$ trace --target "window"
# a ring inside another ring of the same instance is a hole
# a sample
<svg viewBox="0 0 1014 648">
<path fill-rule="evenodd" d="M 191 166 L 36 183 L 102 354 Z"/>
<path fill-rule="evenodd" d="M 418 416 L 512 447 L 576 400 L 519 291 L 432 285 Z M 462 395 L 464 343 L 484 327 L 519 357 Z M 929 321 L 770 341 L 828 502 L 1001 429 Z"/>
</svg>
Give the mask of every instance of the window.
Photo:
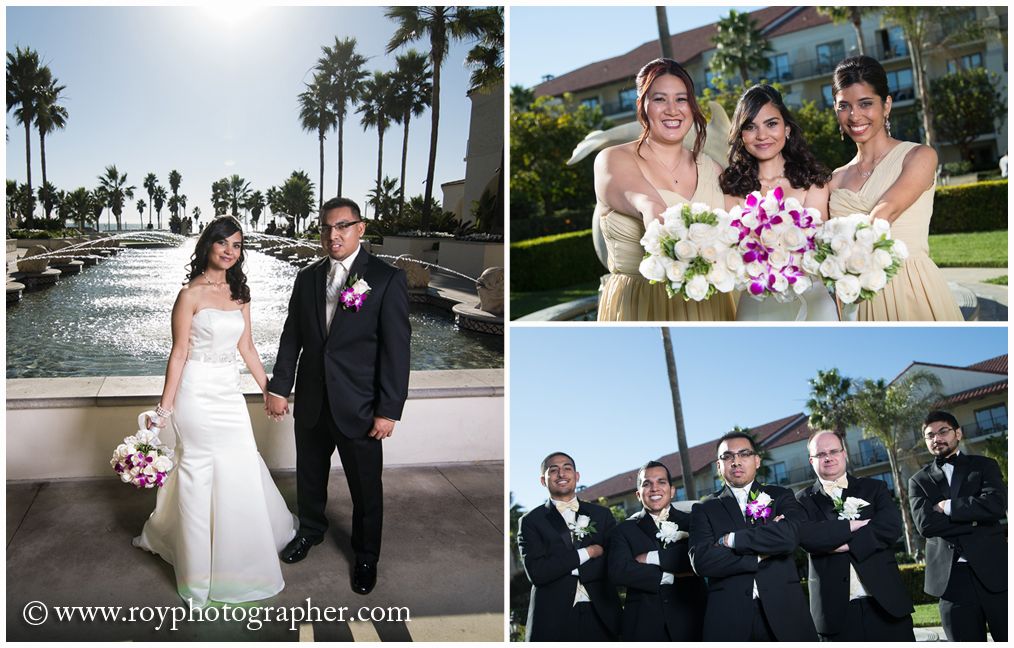
<svg viewBox="0 0 1014 648">
<path fill-rule="evenodd" d="M 773 483 L 781 485 L 789 483 L 788 473 L 785 462 L 780 462 L 769 465 L 770 473 Z"/>
<path fill-rule="evenodd" d="M 950 75 L 960 70 L 968 70 L 979 67 L 983 67 L 982 54 L 978 52 L 966 55 L 956 59 L 947 60 L 947 70 Z"/>
<path fill-rule="evenodd" d="M 705 78 L 705 87 L 715 89 L 715 80 L 718 76 L 717 74 L 709 70 L 707 70 Z"/>
<path fill-rule="evenodd" d="M 619 107 L 621 111 L 634 110 L 636 106 L 637 93 L 636 88 L 631 88 L 620 91 L 619 96 Z"/>
<path fill-rule="evenodd" d="M 825 109 L 826 108 L 832 108 L 834 105 L 834 99 L 831 84 L 826 84 L 821 87 L 821 90 Z"/>
<path fill-rule="evenodd" d="M 686 492 L 684 486 L 679 486 L 676 489 L 674 500 L 678 501 L 682 501 L 686 500 Z"/>
<path fill-rule="evenodd" d="M 600 102 L 598 97 L 592 97 L 590 98 L 586 98 L 581 100 L 581 104 L 589 108 L 594 108 L 599 106 Z"/>
<path fill-rule="evenodd" d="M 886 449 L 878 438 L 864 438 L 859 441 L 859 448 L 861 465 L 865 466 L 877 463 L 884 462 L 888 460 Z"/>
<path fill-rule="evenodd" d="M 1007 416 L 1006 405 L 1000 404 L 989 408 L 975 411 L 975 419 L 979 430 L 979 434 L 988 434 L 994 432 L 998 432 L 1007 430 Z"/>
<path fill-rule="evenodd" d="M 724 488 L 725 484 L 721 476 L 714 476 L 713 488 L 713 492 L 717 492 L 722 490 Z"/>
<path fill-rule="evenodd" d="M 887 73 L 888 86 L 889 92 L 894 101 L 900 101 L 909 100 L 914 98 L 914 87 L 912 71 L 909 67 L 901 70 L 891 71 Z"/>
<path fill-rule="evenodd" d="M 885 482 L 893 497 L 894 493 L 894 482 L 892 474 L 888 471 L 886 472 L 868 476 L 871 478 L 880 480 Z"/>
<path fill-rule="evenodd" d="M 769 65 L 767 72 L 770 81 L 777 81 L 790 80 L 792 76 L 789 65 L 788 56 L 787 52 L 768 57 Z"/>
<path fill-rule="evenodd" d="M 886 60 L 908 56 L 908 50 L 903 28 L 896 26 L 876 31 L 879 42 L 881 53 L 881 59 Z"/>
<path fill-rule="evenodd" d="M 840 40 L 834 42 L 817 45 L 816 49 L 817 55 L 817 69 L 818 73 L 826 73 L 831 72 L 838 63 L 845 58 L 845 52 L 844 41 Z"/>
</svg>

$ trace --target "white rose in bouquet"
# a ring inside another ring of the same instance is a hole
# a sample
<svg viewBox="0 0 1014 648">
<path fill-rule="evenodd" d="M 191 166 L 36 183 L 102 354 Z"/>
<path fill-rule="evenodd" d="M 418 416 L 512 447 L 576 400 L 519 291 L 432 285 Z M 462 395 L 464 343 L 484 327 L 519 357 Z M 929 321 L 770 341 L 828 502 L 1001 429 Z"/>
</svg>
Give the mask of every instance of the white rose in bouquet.
<svg viewBox="0 0 1014 648">
<path fill-rule="evenodd" d="M 735 286 L 735 276 L 719 264 L 714 264 L 707 275 L 707 281 L 714 285 L 719 292 L 726 293 L 731 292 Z"/>
<path fill-rule="evenodd" d="M 699 255 L 704 259 L 710 263 L 713 263 L 721 257 L 727 248 L 727 247 L 715 239 L 702 243 L 699 249 Z"/>
<path fill-rule="evenodd" d="M 698 202 L 699 203 L 692 203 L 690 206 L 692 215 L 697 216 L 712 211 L 711 207 L 707 204 Z"/>
<path fill-rule="evenodd" d="M 771 287 L 775 292 L 781 293 L 785 291 L 788 286 L 788 281 L 782 273 L 779 272 L 775 272 L 771 274 L 774 279 Z"/>
<path fill-rule="evenodd" d="M 687 237 L 693 243 L 700 247 L 712 241 L 716 236 L 717 232 L 713 226 L 703 223 L 694 223 L 690 225 Z"/>
<path fill-rule="evenodd" d="M 707 296 L 709 285 L 707 278 L 703 275 L 698 274 L 694 276 L 685 284 L 685 288 L 687 296 L 696 301 L 703 301 Z"/>
<path fill-rule="evenodd" d="M 908 258 L 909 252 L 906 244 L 902 240 L 898 239 L 893 239 L 893 243 L 892 250 L 897 257 L 902 260 Z"/>
<path fill-rule="evenodd" d="M 774 191 L 769 191 L 767 195 L 763 199 L 760 206 L 768 215 L 777 214 L 780 210 L 779 202 Z"/>
<path fill-rule="evenodd" d="M 792 197 L 786 197 L 784 201 L 784 207 L 787 212 L 797 211 L 801 212 L 805 210 L 803 206 L 796 198 Z"/>
<path fill-rule="evenodd" d="M 646 229 L 640 241 L 641 246 L 651 255 L 662 255 L 662 248 L 660 242 L 661 237 L 664 232 L 663 224 L 657 220 L 652 220 Z"/>
<path fill-rule="evenodd" d="M 778 244 L 780 239 L 780 235 L 778 229 L 774 228 L 770 228 L 762 231 L 760 237 L 762 243 L 768 247 L 772 247 Z"/>
<path fill-rule="evenodd" d="M 158 472 L 165 473 L 172 469 L 173 463 L 168 457 L 164 456 L 159 456 L 152 464 Z"/>
<path fill-rule="evenodd" d="M 724 264 L 728 270 L 738 276 L 743 273 L 745 267 L 741 256 L 737 250 L 731 250 L 724 256 L 723 260 Z"/>
<path fill-rule="evenodd" d="M 812 285 L 812 280 L 809 276 L 803 275 L 804 276 L 797 277 L 795 283 L 792 284 L 792 288 L 796 295 L 801 295 L 807 291 Z"/>
<path fill-rule="evenodd" d="M 890 253 L 884 249 L 876 249 L 873 253 L 873 265 L 881 269 L 889 267 L 894 261 Z"/>
<path fill-rule="evenodd" d="M 752 229 L 758 227 L 759 221 L 756 213 L 752 211 L 743 212 L 739 219 L 742 225 L 748 228 Z"/>
<path fill-rule="evenodd" d="M 806 239 L 804 231 L 795 227 L 788 227 L 782 232 L 780 244 L 790 250 L 796 250 L 805 245 Z"/>
<path fill-rule="evenodd" d="M 820 274 L 833 280 L 840 280 L 844 275 L 844 268 L 838 258 L 834 256 L 828 256 L 824 261 L 820 263 L 819 270 Z"/>
<path fill-rule="evenodd" d="M 889 234 L 890 230 L 890 223 L 886 219 L 876 218 L 872 222 L 871 227 L 876 236 L 877 239 L 886 234 Z"/>
<path fill-rule="evenodd" d="M 753 277 L 756 277 L 766 273 L 766 266 L 762 263 L 758 261 L 754 261 L 746 264 L 745 267 L 746 273 Z"/>
<path fill-rule="evenodd" d="M 860 294 L 861 287 L 859 278 L 853 275 L 845 274 L 835 281 L 835 294 L 843 303 L 850 304 L 856 301 Z"/>
<path fill-rule="evenodd" d="M 782 249 L 776 248 L 769 254 L 768 263 L 775 268 L 778 269 L 784 268 L 789 263 L 790 255 Z"/>
<path fill-rule="evenodd" d="M 643 258 L 639 265 L 639 271 L 643 276 L 652 281 L 660 281 L 665 279 L 667 273 L 663 261 L 664 257 L 651 255 Z"/>
<path fill-rule="evenodd" d="M 845 266 L 848 272 L 854 274 L 859 275 L 871 268 L 872 264 L 871 254 L 860 248 L 856 247 L 852 251 L 847 260 Z"/>
<path fill-rule="evenodd" d="M 835 254 L 839 254 L 850 249 L 853 245 L 853 241 L 852 237 L 846 234 L 836 234 L 830 241 L 831 249 Z"/>
<path fill-rule="evenodd" d="M 809 250 L 803 254 L 802 261 L 802 269 L 809 274 L 815 275 L 819 273 L 821 263 L 816 260 L 816 252 L 813 250 Z"/>
<path fill-rule="evenodd" d="M 126 483 L 130 483 L 132 480 L 132 475 L 130 471 L 125 471 L 119 474 L 122 482 Z"/>
<path fill-rule="evenodd" d="M 684 239 L 677 242 L 674 248 L 674 252 L 678 260 L 689 262 L 698 255 L 699 250 L 697 245 L 689 240 Z"/>
<path fill-rule="evenodd" d="M 686 262 L 667 259 L 668 263 L 665 264 L 666 272 L 665 271 L 666 277 L 670 282 L 681 284 L 684 280 L 686 271 L 690 264 Z"/>
<path fill-rule="evenodd" d="M 874 268 L 860 275 L 859 279 L 862 289 L 874 292 L 878 292 L 886 286 L 887 280 L 886 273 L 881 269 Z"/>
<path fill-rule="evenodd" d="M 870 227 L 865 227 L 861 229 L 857 229 L 855 236 L 856 241 L 864 246 L 872 247 L 873 243 L 879 238 L 876 232 Z"/>
</svg>

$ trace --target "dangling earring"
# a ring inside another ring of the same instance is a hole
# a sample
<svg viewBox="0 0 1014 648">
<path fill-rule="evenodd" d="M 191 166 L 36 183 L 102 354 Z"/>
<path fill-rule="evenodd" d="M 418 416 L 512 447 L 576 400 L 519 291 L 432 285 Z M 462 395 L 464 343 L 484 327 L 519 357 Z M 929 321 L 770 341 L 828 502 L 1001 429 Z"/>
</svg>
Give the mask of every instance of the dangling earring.
<svg viewBox="0 0 1014 648">
<path fill-rule="evenodd" d="M 891 126 L 889 116 L 886 117 L 885 125 L 888 136 L 891 137 Z"/>
<path fill-rule="evenodd" d="M 844 131 L 842 127 L 840 125 L 839 127 L 840 137 L 843 142 L 845 139 L 844 135 Z"/>
</svg>

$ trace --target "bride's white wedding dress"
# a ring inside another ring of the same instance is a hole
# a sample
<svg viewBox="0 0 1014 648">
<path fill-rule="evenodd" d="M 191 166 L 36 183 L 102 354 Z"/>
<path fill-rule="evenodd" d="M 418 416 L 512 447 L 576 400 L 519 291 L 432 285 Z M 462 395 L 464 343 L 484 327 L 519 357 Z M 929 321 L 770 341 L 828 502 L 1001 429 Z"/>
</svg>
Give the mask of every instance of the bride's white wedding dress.
<svg viewBox="0 0 1014 648">
<path fill-rule="evenodd" d="M 801 295 L 801 299 L 782 304 L 771 297 L 759 301 L 744 292 L 740 295 L 736 311 L 736 321 L 839 321 L 836 303 L 824 285 L 818 280 L 814 279 L 813 285 Z"/>
<path fill-rule="evenodd" d="M 175 567 L 178 593 L 201 607 L 210 600 L 234 603 L 269 598 L 284 588 L 278 553 L 294 536 L 299 522 L 288 510 L 257 449 L 245 398 L 240 390 L 236 346 L 246 325 L 241 311 L 204 308 L 193 316 L 190 339 L 190 356 L 184 368 L 171 420 L 176 440 L 175 467 L 158 493 L 156 507 L 133 544 L 159 555 Z"/>
</svg>

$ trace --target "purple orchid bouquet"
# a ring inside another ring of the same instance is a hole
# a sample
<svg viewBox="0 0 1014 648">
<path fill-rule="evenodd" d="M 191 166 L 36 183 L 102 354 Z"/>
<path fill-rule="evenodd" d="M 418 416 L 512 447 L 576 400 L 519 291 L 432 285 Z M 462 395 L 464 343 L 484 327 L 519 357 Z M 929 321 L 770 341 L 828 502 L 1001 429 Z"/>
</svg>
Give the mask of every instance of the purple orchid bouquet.
<svg viewBox="0 0 1014 648">
<path fill-rule="evenodd" d="M 146 430 L 143 422 L 145 415 L 150 413 L 154 418 L 155 412 L 141 413 L 139 420 L 139 428 L 136 433 L 125 438 L 114 450 L 110 463 L 113 469 L 124 483 L 132 484 L 137 488 L 151 488 L 163 486 L 169 473 L 175 465 L 172 459 L 173 451 L 161 443 L 156 429 Z"/>
</svg>

